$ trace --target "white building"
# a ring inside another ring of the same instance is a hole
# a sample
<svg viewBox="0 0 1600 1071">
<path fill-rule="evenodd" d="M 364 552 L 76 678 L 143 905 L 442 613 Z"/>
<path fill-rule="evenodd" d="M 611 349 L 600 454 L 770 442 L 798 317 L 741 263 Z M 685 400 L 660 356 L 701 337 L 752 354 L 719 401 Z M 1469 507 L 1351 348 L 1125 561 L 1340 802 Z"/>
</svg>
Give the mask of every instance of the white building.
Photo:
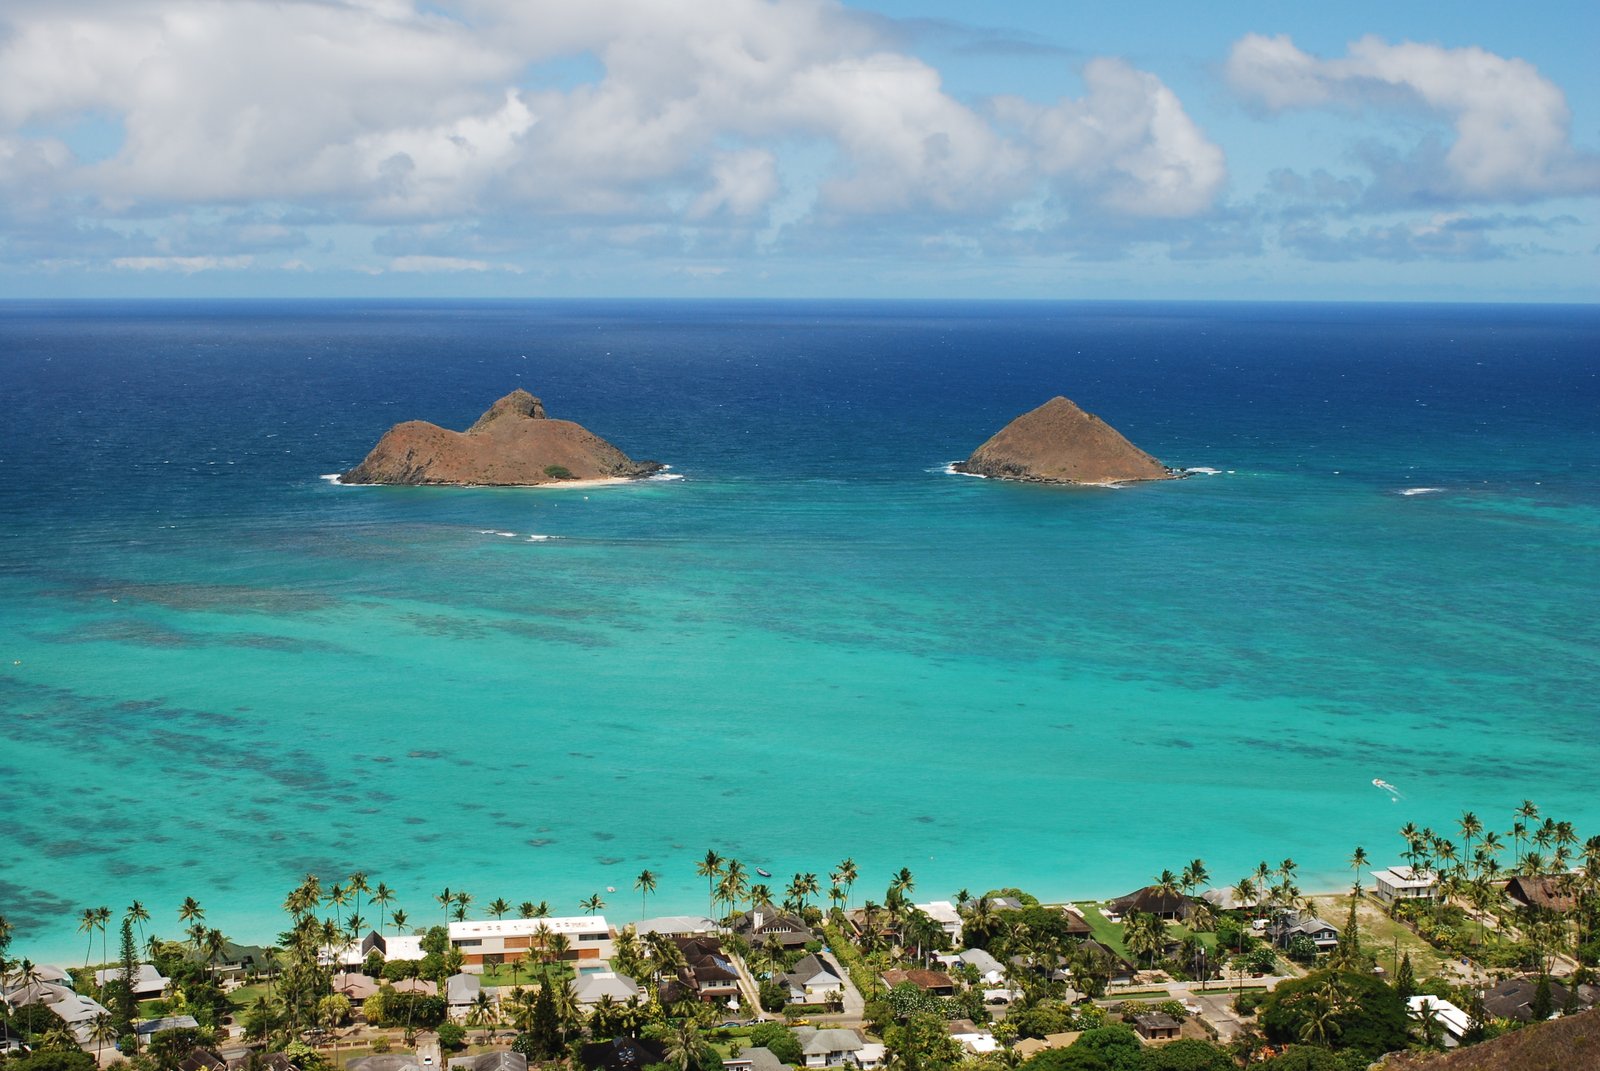
<svg viewBox="0 0 1600 1071">
<path fill-rule="evenodd" d="M 152 964 L 139 964 L 132 982 L 132 992 L 135 997 L 141 999 L 160 997 L 168 984 L 168 980 Z M 95 984 L 103 989 L 110 982 L 123 980 L 123 969 L 119 966 L 95 971 Z"/>
<path fill-rule="evenodd" d="M 1452 1046 L 1458 1043 L 1460 1039 L 1470 1028 L 1471 1018 L 1468 1013 L 1451 1002 L 1431 995 L 1417 995 L 1408 998 L 1408 1006 L 1411 1017 L 1420 1022 L 1429 1012 L 1444 1030 L 1446 1044 Z"/>
<path fill-rule="evenodd" d="M 1438 895 L 1439 876 L 1433 871 L 1409 866 L 1394 866 L 1369 872 L 1375 883 L 1375 891 L 1379 898 L 1389 903 L 1411 899 L 1435 899 Z"/>
<path fill-rule="evenodd" d="M 538 956 L 540 943 L 559 935 L 567 940 L 567 950 L 562 958 L 581 961 L 609 959 L 613 951 L 612 932 L 603 915 L 452 922 L 449 926 L 450 944 L 462 953 L 464 966 L 475 967 Z"/>
<path fill-rule="evenodd" d="M 913 905 L 939 925 L 952 941 L 952 947 L 959 947 L 962 942 L 963 919 L 953 903 L 946 901 L 935 901 L 927 903 Z"/>
</svg>

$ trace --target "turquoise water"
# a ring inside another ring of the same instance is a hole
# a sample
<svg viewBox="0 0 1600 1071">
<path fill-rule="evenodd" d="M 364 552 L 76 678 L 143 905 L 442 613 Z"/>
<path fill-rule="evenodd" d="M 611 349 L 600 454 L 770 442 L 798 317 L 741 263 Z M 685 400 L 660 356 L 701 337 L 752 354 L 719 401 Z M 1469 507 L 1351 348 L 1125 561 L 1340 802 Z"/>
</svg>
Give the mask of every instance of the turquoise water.
<svg viewBox="0 0 1600 1071">
<path fill-rule="evenodd" d="M 0 317 L 8 422 L 0 437 L 0 805 L 9 816 L 0 857 L 0 906 L 34 959 L 82 954 L 73 921 L 81 907 L 143 900 L 168 932 L 187 894 L 233 936 L 263 939 L 280 929 L 282 895 L 308 869 L 331 879 L 359 868 L 395 888 L 412 919 L 437 919 L 440 886 L 578 913 L 578 899 L 600 890 L 611 918 L 637 917 L 639 870 L 660 876 L 648 913 L 705 909 L 695 862 L 709 847 L 786 877 L 856 859 L 859 901 L 909 866 L 919 898 L 1014 884 L 1048 897 L 1117 895 L 1197 856 L 1229 884 L 1262 860 L 1297 859 L 1307 888 L 1339 885 L 1353 846 L 1394 862 L 1404 821 L 1448 829 L 1465 808 L 1504 830 L 1522 798 L 1598 833 L 1597 641 L 1600 313 L 1590 310 L 1314 306 L 522 305 L 118 305 L 6 306 Z M 417 416 L 460 427 L 519 384 L 634 454 L 668 461 L 682 479 L 584 491 L 344 488 L 318 478 L 354 464 L 389 423 Z M 1221 469 L 1172 484 L 1064 492 L 943 474 L 1009 416 L 1065 392 L 1171 464 Z"/>
</svg>

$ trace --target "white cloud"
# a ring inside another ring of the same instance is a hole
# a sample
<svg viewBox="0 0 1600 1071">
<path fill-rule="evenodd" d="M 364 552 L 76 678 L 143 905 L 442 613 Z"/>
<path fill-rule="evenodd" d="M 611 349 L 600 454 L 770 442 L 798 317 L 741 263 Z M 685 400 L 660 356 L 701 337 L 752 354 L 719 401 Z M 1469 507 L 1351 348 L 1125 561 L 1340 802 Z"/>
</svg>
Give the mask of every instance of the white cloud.
<svg viewBox="0 0 1600 1071">
<path fill-rule="evenodd" d="M 111 262 L 114 268 L 142 272 L 174 272 L 186 275 L 209 271 L 247 269 L 253 265 L 255 258 L 248 255 L 222 256 L 203 256 L 143 256 L 114 258 Z"/>
<path fill-rule="evenodd" d="M 1050 108 L 1011 97 L 996 103 L 1000 116 L 1025 128 L 1036 147 L 1038 167 L 1046 174 L 1070 178 L 1106 207 L 1120 214 L 1143 217 L 1189 217 L 1203 212 L 1214 203 L 1227 179 L 1223 150 L 1209 141 L 1185 112 L 1174 93 L 1156 77 L 1115 59 L 1097 59 L 1088 64 L 1083 75 L 1089 94 L 1080 100 L 1064 100 Z"/>
<path fill-rule="evenodd" d="M 1158 77 L 1117 60 L 1095 60 L 1084 69 L 1086 95 L 1049 106 L 1013 100 L 994 110 L 952 97 L 935 67 L 898 49 L 885 24 L 828 0 L 586 0 L 118 0 L 12 0 L 0 14 L 0 195 L 22 185 L 69 244 L 78 221 L 136 220 L 158 234 L 157 253 L 217 255 L 313 240 L 287 228 L 206 232 L 185 221 L 198 211 L 311 210 L 331 223 L 445 224 L 455 233 L 497 234 L 531 252 L 536 231 L 594 235 L 596 244 L 675 242 L 718 257 L 741 242 L 770 248 L 792 232 L 861 220 L 934 234 L 951 226 L 992 227 L 1048 191 L 1087 214 L 1143 218 L 1191 217 L 1210 211 L 1225 181 L 1224 159 Z M 67 127 L 89 115 L 123 138 L 103 159 L 86 163 L 40 131 Z M 581 84 L 549 89 L 541 63 L 592 56 L 601 74 Z M 443 259 L 433 270 L 480 270 L 477 249 L 426 249 Z"/>
<path fill-rule="evenodd" d="M 1251 102 L 1273 111 L 1307 107 L 1420 107 L 1451 123 L 1456 138 L 1442 154 L 1420 144 L 1402 171 L 1385 176 L 1390 185 L 1410 183 L 1420 192 L 1448 198 L 1523 200 L 1547 196 L 1600 193 L 1600 158 L 1577 151 L 1570 141 L 1571 116 L 1563 93 L 1531 64 L 1474 47 L 1452 49 L 1410 42 L 1391 44 L 1371 35 L 1352 43 L 1343 58 L 1321 59 L 1298 49 L 1287 35 L 1272 37 L 1251 34 L 1234 43 L 1226 73 L 1234 89 Z"/>
<path fill-rule="evenodd" d="M 518 265 L 506 263 L 496 264 L 484 260 L 453 257 L 414 254 L 392 258 L 387 270 L 402 273 L 450 273 L 504 271 L 518 273 L 522 270 Z"/>
</svg>

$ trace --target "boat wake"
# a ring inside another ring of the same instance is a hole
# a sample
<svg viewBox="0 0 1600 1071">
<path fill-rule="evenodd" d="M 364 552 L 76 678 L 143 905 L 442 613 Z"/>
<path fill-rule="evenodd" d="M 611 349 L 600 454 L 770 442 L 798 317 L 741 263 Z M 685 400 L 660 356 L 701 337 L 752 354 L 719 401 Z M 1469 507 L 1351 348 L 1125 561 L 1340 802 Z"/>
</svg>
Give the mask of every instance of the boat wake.
<svg viewBox="0 0 1600 1071">
<path fill-rule="evenodd" d="M 1372 780 L 1372 785 L 1390 794 L 1391 802 L 1395 802 L 1406 797 L 1392 784 L 1382 779 L 1376 778 Z"/>
</svg>

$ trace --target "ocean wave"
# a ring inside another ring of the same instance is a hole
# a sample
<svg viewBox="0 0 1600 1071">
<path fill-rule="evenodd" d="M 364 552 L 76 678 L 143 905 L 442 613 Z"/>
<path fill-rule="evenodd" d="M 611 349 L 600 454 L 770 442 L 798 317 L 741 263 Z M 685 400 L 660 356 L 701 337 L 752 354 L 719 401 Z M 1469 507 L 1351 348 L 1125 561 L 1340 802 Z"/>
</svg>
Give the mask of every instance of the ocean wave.
<svg viewBox="0 0 1600 1071">
<path fill-rule="evenodd" d="M 1213 476 L 1222 474 L 1222 470 L 1212 467 L 1200 466 L 1186 468 L 1181 470 L 1183 473 L 1192 475 L 1196 474 Z"/>
<path fill-rule="evenodd" d="M 1439 487 L 1414 487 L 1397 490 L 1396 494 L 1403 496 L 1412 496 L 1441 493 L 1446 489 Z"/>
<path fill-rule="evenodd" d="M 505 538 L 511 538 L 515 537 L 516 533 L 511 531 L 489 529 L 484 530 L 478 530 L 478 534 L 483 535 L 493 535 Z"/>
<path fill-rule="evenodd" d="M 961 462 L 954 461 L 945 464 L 942 468 L 935 470 L 947 475 L 956 475 L 982 479 L 987 479 L 988 477 L 978 473 L 963 472 L 954 467 Z"/>
<path fill-rule="evenodd" d="M 647 482 L 658 482 L 684 480 L 684 475 L 665 471 L 654 474 L 646 478 Z"/>
<path fill-rule="evenodd" d="M 562 537 L 546 534 L 530 534 L 525 541 L 534 542 L 538 542 L 549 541 L 561 538 Z"/>
<path fill-rule="evenodd" d="M 338 486 L 343 486 L 341 479 L 342 473 L 319 474 L 319 479 Z"/>
</svg>

